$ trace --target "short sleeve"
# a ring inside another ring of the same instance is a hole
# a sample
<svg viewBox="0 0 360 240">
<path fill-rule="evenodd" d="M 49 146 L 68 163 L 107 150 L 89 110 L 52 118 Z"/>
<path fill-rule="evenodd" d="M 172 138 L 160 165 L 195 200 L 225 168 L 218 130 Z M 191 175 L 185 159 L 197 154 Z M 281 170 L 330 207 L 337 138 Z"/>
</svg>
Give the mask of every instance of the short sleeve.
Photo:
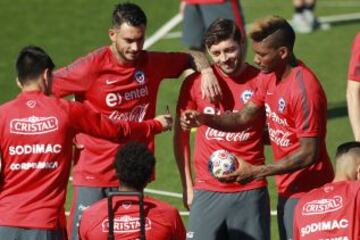
<svg viewBox="0 0 360 240">
<path fill-rule="evenodd" d="M 266 74 L 258 74 L 257 79 L 257 85 L 255 88 L 255 92 L 254 94 L 250 100 L 252 102 L 256 105 L 260 107 L 264 106 L 266 94 L 267 94 L 268 87 L 267 87 L 270 80 L 270 77 L 265 75 Z"/>
<path fill-rule="evenodd" d="M 321 136 L 325 134 L 327 113 L 327 102 L 325 94 L 319 82 L 316 78 L 312 73 L 307 71 L 299 70 L 296 74 L 296 91 L 293 92 L 294 96 L 292 100 L 294 108 L 291 114 L 294 114 L 295 128 L 297 132 L 297 135 L 299 138 L 304 137 L 314 137 Z"/>
<path fill-rule="evenodd" d="M 180 113 L 188 109 L 196 110 L 197 106 L 194 94 L 196 81 L 200 76 L 197 72 L 187 78 L 183 83 L 181 87 L 180 92 L 177 103 L 177 109 L 176 107 L 177 114 L 182 114 Z"/>
<path fill-rule="evenodd" d="M 351 51 L 351 55 L 349 63 L 348 72 L 348 80 L 359 81 L 360 83 L 360 33 L 358 33 L 354 40 Z"/>
<path fill-rule="evenodd" d="M 59 69 L 54 72 L 53 77 L 52 88 L 52 92 L 55 96 L 60 97 L 66 96 L 74 94 L 80 94 L 88 90 L 92 83 L 95 73 L 94 69 L 96 65 L 95 58 L 93 54 L 89 54 L 89 55 L 78 59 L 74 62 L 68 66 Z"/>
</svg>

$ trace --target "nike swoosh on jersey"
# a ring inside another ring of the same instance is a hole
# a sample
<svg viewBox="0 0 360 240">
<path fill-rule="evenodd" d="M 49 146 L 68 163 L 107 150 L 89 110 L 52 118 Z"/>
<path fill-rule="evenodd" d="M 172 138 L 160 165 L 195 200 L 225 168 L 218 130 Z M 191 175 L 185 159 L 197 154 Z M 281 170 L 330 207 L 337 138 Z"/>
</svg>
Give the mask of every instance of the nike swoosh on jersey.
<svg viewBox="0 0 360 240">
<path fill-rule="evenodd" d="M 107 85 L 109 85 L 119 82 L 119 80 L 107 80 L 105 81 Z"/>
</svg>

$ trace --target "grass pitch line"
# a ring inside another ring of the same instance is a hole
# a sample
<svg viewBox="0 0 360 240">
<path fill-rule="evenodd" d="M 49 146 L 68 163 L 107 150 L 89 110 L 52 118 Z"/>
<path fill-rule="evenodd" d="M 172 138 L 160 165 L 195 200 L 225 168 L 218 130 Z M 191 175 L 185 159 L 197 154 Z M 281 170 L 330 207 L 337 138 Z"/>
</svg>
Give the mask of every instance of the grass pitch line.
<svg viewBox="0 0 360 240">
<path fill-rule="evenodd" d="M 345 2 L 341 1 L 328 1 L 326 2 L 319 2 L 319 7 L 331 7 L 335 8 L 354 7 L 358 7 L 360 6 L 360 2 L 358 1 L 349 1 Z"/>
<path fill-rule="evenodd" d="M 189 211 L 180 211 L 180 215 L 183 216 L 189 216 Z M 271 212 L 271 216 L 276 216 L 277 215 L 277 211 L 276 210 L 272 210 Z"/>
<path fill-rule="evenodd" d="M 173 29 L 181 22 L 183 18 L 181 14 L 179 12 L 161 27 L 145 41 L 144 45 L 144 49 L 147 49 L 162 38 Z"/>
<path fill-rule="evenodd" d="M 335 24 L 344 22 L 359 21 L 360 19 L 360 13 L 347 13 L 349 14 L 344 14 L 325 16 L 319 17 L 319 22 L 322 24 Z M 162 37 L 162 38 L 167 39 L 172 39 L 179 38 L 182 36 L 182 32 L 170 32 L 170 29 L 169 31 L 165 33 Z M 351 2 L 347 4 L 350 7 L 356 7 L 360 6 L 360 2 Z M 251 29 L 252 25 L 252 23 L 246 25 L 246 29 Z M 333 3 L 328 2 L 329 5 L 333 4 L 334 6 L 338 3 L 333 2 Z M 160 37 L 157 41 L 161 39 Z M 339 2 L 339 6 L 340 8 L 340 4 Z M 197 130 L 193 130 L 191 131 L 195 131 Z M 342 3 L 345 4 L 347 3 Z M 153 44 L 156 42 L 152 43 Z"/>
<path fill-rule="evenodd" d="M 145 188 L 144 191 L 146 193 L 158 194 L 159 195 L 173 197 L 182 199 L 182 194 L 180 193 L 171 192 L 167 191 L 158 190 Z"/>
<path fill-rule="evenodd" d="M 327 16 L 319 17 L 319 21 L 320 23 L 333 24 L 344 22 L 355 21 L 360 20 L 360 13 L 350 13 L 348 14 L 344 14 Z"/>
</svg>

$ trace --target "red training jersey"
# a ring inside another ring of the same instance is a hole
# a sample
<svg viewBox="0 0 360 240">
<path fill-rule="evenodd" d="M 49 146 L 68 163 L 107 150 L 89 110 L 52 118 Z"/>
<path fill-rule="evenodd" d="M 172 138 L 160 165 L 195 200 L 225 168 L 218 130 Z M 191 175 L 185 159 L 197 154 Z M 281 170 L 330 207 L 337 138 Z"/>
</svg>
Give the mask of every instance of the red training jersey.
<svg viewBox="0 0 360 240">
<path fill-rule="evenodd" d="M 314 164 L 306 168 L 290 173 L 275 176 L 275 180 L 277 185 L 279 195 L 287 197 L 300 197 L 303 193 L 315 188 L 319 187 L 328 182 L 332 181 L 334 174 L 332 166 L 327 153 L 325 140 L 326 134 L 327 112 L 327 102 L 325 94 L 318 80 L 312 71 L 301 62 L 298 66 L 294 67 L 287 78 L 277 82 L 275 74 L 262 74 L 260 86 L 257 92 L 251 100 L 254 103 L 260 106 L 265 106 L 268 128 L 275 161 L 278 161 L 286 156 L 291 155 L 299 149 L 300 145 L 300 139 L 310 137 L 318 137 L 320 142 L 319 144 L 318 157 Z"/>
<path fill-rule="evenodd" d="M 358 33 L 355 38 L 352 47 L 351 56 L 349 64 L 348 73 L 348 79 L 351 80 L 356 81 L 360 81 L 360 33 Z"/>
<path fill-rule="evenodd" d="M 177 209 L 174 207 L 166 203 L 156 199 L 148 197 L 144 197 L 145 223 L 146 239 L 167 240 L 184 240 L 186 233 L 183 223 Z M 118 196 L 113 198 L 114 206 L 114 239 L 129 240 L 138 239 L 140 235 L 140 222 L 138 200 L 134 197 L 128 197 Z M 94 204 L 84 211 L 80 221 L 79 234 L 81 240 L 107 240 L 109 231 L 107 199 L 103 199 Z"/>
<path fill-rule="evenodd" d="M 84 57 L 79 59 L 69 66 L 56 71 L 54 75 L 53 88 L 53 93 L 57 96 L 61 97 L 66 95 L 75 94 L 76 99 L 83 102 L 95 110 L 107 116 L 112 120 L 141 121 L 154 118 L 155 116 L 156 101 L 158 89 L 161 81 L 165 78 L 172 78 L 177 77 L 190 65 L 189 56 L 183 53 L 167 53 L 149 52 L 143 51 L 136 63 L 132 65 L 128 64 L 124 65 L 120 63 L 114 56 L 108 46 L 98 49 Z M 77 135 L 77 142 L 84 145 L 84 150 L 81 151 L 79 159 L 73 169 L 74 185 L 83 186 L 106 187 L 111 187 L 118 186 L 119 183 L 115 176 L 115 171 L 112 164 L 115 153 L 120 145 L 84 134 Z M 153 152 L 154 148 L 154 138 L 151 136 L 142 140 Z"/>
<path fill-rule="evenodd" d="M 138 139 L 161 131 L 161 124 L 155 120 L 150 120 L 143 123 L 119 122 L 115 125 L 105 117 L 92 111 L 82 104 L 46 96 L 40 91 L 22 92 L 17 98 L 5 104 L 0 107 L 0 138 L 1 160 L 0 191 L 0 226 L 7 226 L 42 229 L 54 229 L 61 223 L 64 212 L 63 206 L 65 199 L 72 152 L 72 140 L 77 130 L 100 137 L 106 137 L 115 141 L 125 140 L 131 138 Z"/>
<path fill-rule="evenodd" d="M 334 239 L 339 240 L 360 240 L 360 182 L 356 181 L 341 181 L 343 182 L 330 183 L 325 185 L 306 194 L 298 203 L 295 210 L 294 223 L 294 240 Z"/>
<path fill-rule="evenodd" d="M 265 119 L 260 117 L 244 127 L 242 131 L 238 132 L 226 132 L 214 129 L 205 125 L 200 126 L 197 130 L 194 151 L 194 164 L 196 172 L 195 189 L 201 189 L 210 191 L 225 192 L 235 192 L 248 190 L 262 187 L 267 185 L 266 180 L 256 181 L 243 185 L 236 183 L 222 183 L 212 176 L 208 169 L 208 161 L 211 154 L 215 151 L 221 149 L 225 149 L 234 154 L 239 156 L 246 161 L 252 164 L 257 165 L 264 164 L 263 145 L 263 136 Z M 247 64 L 244 70 L 238 77 L 230 77 L 223 74 L 217 67 L 213 67 L 214 72 L 218 80 L 225 97 L 220 101 L 218 105 L 212 103 L 207 99 L 202 99 L 201 88 L 201 78 L 199 74 L 194 74 L 185 81 L 182 87 L 178 102 L 177 110 L 179 114 L 185 110 L 190 109 L 209 114 L 220 114 L 227 112 L 239 111 L 253 95 L 257 87 L 257 77 L 259 70 Z"/>
</svg>

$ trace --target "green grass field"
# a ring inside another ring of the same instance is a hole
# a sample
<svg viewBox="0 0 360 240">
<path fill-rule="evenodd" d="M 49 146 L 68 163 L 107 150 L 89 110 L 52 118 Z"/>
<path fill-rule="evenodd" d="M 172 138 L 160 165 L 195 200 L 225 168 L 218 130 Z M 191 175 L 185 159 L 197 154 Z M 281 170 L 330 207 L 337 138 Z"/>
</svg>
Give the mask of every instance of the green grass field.
<svg viewBox="0 0 360 240">
<path fill-rule="evenodd" d="M 19 91 L 16 86 L 14 65 L 17 52 L 24 46 L 30 44 L 39 45 L 47 50 L 53 58 L 57 66 L 67 65 L 78 57 L 96 48 L 109 43 L 107 32 L 110 22 L 110 17 L 113 6 L 119 1 L 77 0 L 68 1 L 52 0 L 0 0 L 0 9 L 1 34 L 0 43 L 0 102 L 2 103 L 14 97 Z M 300 58 L 315 71 L 322 83 L 327 95 L 329 108 L 329 116 L 327 142 L 329 154 L 333 156 L 337 145 L 352 138 L 351 132 L 347 115 L 345 95 L 347 66 L 350 54 L 351 43 L 356 32 L 360 30 L 360 22 L 354 22 L 345 24 L 337 24 L 328 31 L 318 31 L 308 35 L 298 35 L 295 51 Z M 173 154 L 172 144 L 172 131 L 157 137 L 156 141 L 157 173 L 157 180 L 151 184 L 149 188 L 180 193 L 182 191 Z M 147 14 L 149 21 L 147 34 L 148 36 L 178 12 L 178 0 L 138 0 L 133 2 L 140 4 Z M 289 18 L 292 14 L 291 0 L 242 0 L 246 20 L 249 24 L 255 19 L 268 14 L 276 14 Z M 356 1 L 344 0 L 319 0 L 317 11 L 318 15 L 323 16 L 347 13 L 360 12 L 360 3 Z M 169 104 L 173 114 L 181 80 L 164 81 L 161 87 L 158 100 L 158 113 L 165 112 L 165 105 Z M 175 51 L 186 50 L 179 39 L 169 39 L 157 42 L 150 50 Z M 182 199 L 165 197 L 159 197 L 175 205 L 182 211 Z M 275 210 L 276 202 L 276 191 L 270 178 L 271 206 Z M 278 239 L 276 225 L 276 219 L 272 217 L 272 239 Z M 271 150 L 266 149 L 267 161 L 272 161 Z M 72 191 L 69 185 L 69 194 L 67 204 L 68 209 Z M 252 63 L 252 54 L 250 49 L 248 55 L 248 61 Z"/>
</svg>

